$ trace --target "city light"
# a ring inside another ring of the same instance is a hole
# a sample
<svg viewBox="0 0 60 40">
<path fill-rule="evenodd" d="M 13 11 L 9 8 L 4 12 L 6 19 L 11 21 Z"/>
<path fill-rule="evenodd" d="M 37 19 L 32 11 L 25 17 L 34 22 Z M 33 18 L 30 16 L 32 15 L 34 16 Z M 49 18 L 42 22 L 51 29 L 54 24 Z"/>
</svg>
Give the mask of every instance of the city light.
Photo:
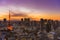
<svg viewBox="0 0 60 40">
<path fill-rule="evenodd" d="M 0 40 L 60 40 L 60 0 L 0 0 Z"/>
</svg>

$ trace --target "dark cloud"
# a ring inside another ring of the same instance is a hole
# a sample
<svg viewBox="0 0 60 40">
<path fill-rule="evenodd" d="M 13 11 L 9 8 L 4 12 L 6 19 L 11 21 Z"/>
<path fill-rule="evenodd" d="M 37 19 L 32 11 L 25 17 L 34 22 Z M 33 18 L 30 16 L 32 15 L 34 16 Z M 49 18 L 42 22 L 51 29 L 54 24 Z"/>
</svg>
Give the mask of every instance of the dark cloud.
<svg viewBox="0 0 60 40">
<path fill-rule="evenodd" d="M 20 13 L 11 15 L 13 17 L 27 17 L 28 15 L 27 14 Z"/>
</svg>

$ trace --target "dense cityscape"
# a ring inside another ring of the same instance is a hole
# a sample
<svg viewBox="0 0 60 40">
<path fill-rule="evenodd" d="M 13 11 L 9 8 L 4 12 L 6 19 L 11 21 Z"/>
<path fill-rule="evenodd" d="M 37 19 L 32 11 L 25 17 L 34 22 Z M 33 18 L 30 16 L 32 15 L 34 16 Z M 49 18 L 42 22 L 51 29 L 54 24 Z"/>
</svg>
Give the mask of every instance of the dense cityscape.
<svg viewBox="0 0 60 40">
<path fill-rule="evenodd" d="M 0 40 L 60 40 L 60 0 L 0 0 Z"/>
<path fill-rule="evenodd" d="M 12 20 L 8 21 L 5 17 L 2 22 L 1 20 L 0 23 L 0 40 L 59 40 L 60 38 L 60 30 L 59 32 L 60 28 L 60 21 L 56 20 L 46 19 L 41 18 L 40 21 L 31 20 L 30 18 L 21 18 L 21 20 L 19 21 L 14 20 L 16 21 L 10 21 Z"/>
</svg>

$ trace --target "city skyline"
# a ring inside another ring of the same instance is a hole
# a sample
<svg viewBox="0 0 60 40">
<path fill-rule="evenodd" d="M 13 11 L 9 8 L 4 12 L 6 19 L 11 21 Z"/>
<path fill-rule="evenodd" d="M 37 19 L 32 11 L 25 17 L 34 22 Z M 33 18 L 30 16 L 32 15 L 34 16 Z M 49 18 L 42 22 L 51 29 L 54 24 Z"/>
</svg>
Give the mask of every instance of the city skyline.
<svg viewBox="0 0 60 40">
<path fill-rule="evenodd" d="M 8 14 L 9 14 L 9 10 L 10 10 L 15 13 L 11 13 L 11 19 L 16 19 L 25 18 L 26 17 L 31 18 L 35 20 L 39 20 L 41 18 L 47 19 L 60 20 L 60 11 L 59 13 L 60 9 L 60 7 L 59 3 L 60 5 L 59 0 L 0 0 L 0 20 L 4 20 L 2 19 L 5 18 L 9 19 Z"/>
</svg>

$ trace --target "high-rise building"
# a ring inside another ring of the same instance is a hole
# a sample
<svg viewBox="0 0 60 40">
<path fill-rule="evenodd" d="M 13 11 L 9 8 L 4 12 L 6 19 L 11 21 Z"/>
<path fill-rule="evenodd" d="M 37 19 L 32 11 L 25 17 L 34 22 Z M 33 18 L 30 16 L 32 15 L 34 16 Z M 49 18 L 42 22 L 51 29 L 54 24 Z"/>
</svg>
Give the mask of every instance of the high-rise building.
<svg viewBox="0 0 60 40">
<path fill-rule="evenodd" d="M 40 28 L 42 32 L 44 29 L 44 19 L 42 17 L 40 20 Z"/>
<path fill-rule="evenodd" d="M 30 24 L 30 18 L 24 18 L 24 24 L 27 26 L 31 25 Z"/>
<path fill-rule="evenodd" d="M 7 19 L 5 18 L 4 17 L 3 22 L 7 22 Z"/>
<path fill-rule="evenodd" d="M 4 18 L 2 24 L 3 27 L 7 27 L 7 20 L 8 19 Z"/>
</svg>

